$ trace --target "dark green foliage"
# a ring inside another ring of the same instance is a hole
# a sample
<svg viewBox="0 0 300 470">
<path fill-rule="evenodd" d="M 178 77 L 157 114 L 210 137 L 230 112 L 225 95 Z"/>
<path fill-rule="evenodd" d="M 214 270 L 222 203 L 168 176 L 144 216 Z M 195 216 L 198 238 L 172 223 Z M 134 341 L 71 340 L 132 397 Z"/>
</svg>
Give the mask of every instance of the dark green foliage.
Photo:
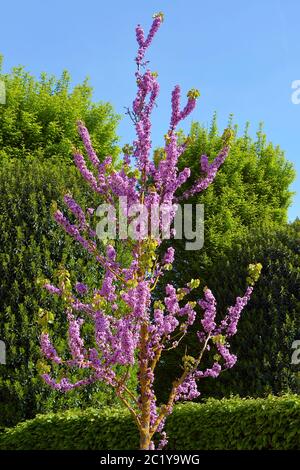
<svg viewBox="0 0 300 470">
<path fill-rule="evenodd" d="M 94 146 L 100 158 L 109 155 L 116 157 L 118 150 L 116 146 L 117 138 L 115 133 L 119 118 L 114 113 L 112 107 L 109 103 L 91 103 L 92 89 L 86 81 L 82 84 L 76 86 L 71 90 L 69 73 L 64 71 L 60 79 L 43 73 L 38 81 L 21 67 L 15 67 L 10 74 L 1 74 L 1 56 L 0 58 L 0 80 L 5 81 L 6 91 L 6 104 L 0 106 L 0 157 L 7 156 L 11 158 L 23 159 L 28 156 L 48 159 L 53 157 L 57 160 L 71 160 L 73 146 L 82 147 L 76 128 L 76 123 L 78 119 L 84 120 L 92 137 Z"/>
<path fill-rule="evenodd" d="M 300 398 L 296 396 L 288 396 L 277 398 L 271 396 L 266 399 L 239 399 L 235 398 L 220 401 L 211 399 L 204 404 L 189 403 L 176 406 L 173 413 L 167 420 L 166 428 L 169 439 L 168 449 L 175 450 L 243 450 L 300 449 Z M 121 409 L 105 408 L 101 410 L 69 411 L 64 413 L 40 415 L 33 420 L 22 423 L 0 435 L 0 450 L 40 450 L 44 449 L 57 450 L 120 450 L 137 449 L 139 440 L 135 425 L 129 413 Z"/>
<path fill-rule="evenodd" d="M 227 396 L 231 393 L 243 396 L 263 396 L 269 393 L 278 394 L 282 392 L 300 392 L 298 376 L 299 365 L 291 365 L 292 349 L 292 342 L 300 338 L 300 232 L 299 221 L 290 226 L 273 232 L 256 233 L 249 236 L 227 254 L 224 258 L 212 272 L 208 282 L 211 287 L 216 294 L 221 312 L 225 311 L 227 305 L 232 304 L 236 296 L 243 291 L 247 265 L 251 262 L 261 262 L 263 266 L 261 277 L 255 287 L 251 301 L 242 314 L 237 334 L 232 341 L 232 348 L 238 357 L 237 363 L 233 369 L 225 373 L 216 381 L 203 382 L 203 393 L 216 396 Z"/>
<path fill-rule="evenodd" d="M 0 171 L 1 198 L 0 203 L 0 337 L 7 345 L 7 365 L 0 365 L 0 424 L 12 425 L 21 420 L 32 417 L 38 412 L 63 409 L 73 406 L 83 407 L 92 403 L 112 403 L 112 394 L 107 387 L 96 385 L 64 395 L 53 391 L 40 380 L 37 364 L 40 358 L 39 338 L 41 331 L 38 312 L 40 306 L 55 313 L 54 323 L 51 327 L 51 334 L 57 346 L 67 350 L 67 346 L 58 339 L 64 337 L 66 322 L 65 314 L 60 303 L 37 285 L 36 280 L 40 277 L 53 279 L 54 272 L 62 262 L 72 272 L 74 280 L 86 282 L 93 287 L 98 286 L 102 275 L 99 266 L 56 224 L 51 215 L 51 201 L 57 201 L 59 206 L 63 208 L 62 197 L 67 190 L 71 190 L 75 198 L 81 203 L 83 208 L 97 207 L 97 201 L 90 200 L 90 191 L 75 168 L 61 162 L 59 165 L 44 161 L 3 161 Z"/>
<path fill-rule="evenodd" d="M 224 250 L 222 259 L 212 268 L 205 282 L 213 291 L 218 303 L 219 318 L 223 318 L 227 308 L 235 302 L 235 298 L 244 292 L 247 274 L 247 266 L 252 262 L 260 262 L 263 266 L 261 276 L 254 289 L 251 300 L 242 313 L 236 336 L 231 339 L 232 351 L 237 355 L 238 360 L 234 368 L 223 373 L 217 380 L 209 378 L 199 384 L 203 398 L 210 396 L 219 397 L 234 395 L 247 396 L 264 396 L 269 393 L 278 394 L 291 391 L 299 394 L 299 365 L 291 365 L 292 349 L 292 342 L 300 338 L 300 231 L 299 222 L 298 221 L 282 229 L 253 233 L 242 239 L 229 250 Z M 197 354 L 199 346 L 195 335 L 191 333 L 179 349 L 169 352 L 158 372 L 157 391 L 161 399 L 166 399 L 166 394 L 171 382 L 179 374 L 178 364 L 187 346 L 188 354 Z M 209 364 L 209 354 L 205 356 L 204 364 Z"/>
</svg>

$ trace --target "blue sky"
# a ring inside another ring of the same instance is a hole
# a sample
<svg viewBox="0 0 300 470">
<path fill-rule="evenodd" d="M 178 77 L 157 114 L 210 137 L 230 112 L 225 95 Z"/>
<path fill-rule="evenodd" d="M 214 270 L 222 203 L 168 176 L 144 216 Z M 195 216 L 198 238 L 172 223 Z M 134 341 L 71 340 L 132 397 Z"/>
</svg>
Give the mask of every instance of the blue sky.
<svg viewBox="0 0 300 470">
<path fill-rule="evenodd" d="M 270 141 L 280 145 L 285 151 L 287 158 L 295 164 L 298 175 L 293 188 L 297 193 L 289 215 L 291 220 L 300 215 L 300 105 L 292 104 L 292 82 L 300 79 L 300 47 L 299 32 L 300 2 L 296 0 L 216 0 L 212 1 L 192 0 L 143 0 L 137 1 L 57 0 L 45 1 L 37 0 L 16 1 L 0 3 L 0 52 L 5 55 L 4 70 L 8 71 L 12 66 L 21 64 L 37 76 L 43 71 L 59 75 L 65 68 L 71 73 L 74 83 L 78 83 L 88 76 L 94 89 L 94 100 L 110 101 L 119 113 L 124 113 L 124 106 L 130 105 L 135 92 L 133 57 L 136 49 L 134 27 L 139 22 L 148 30 L 153 12 L 161 11 L 165 12 L 165 21 L 152 46 L 149 55 L 152 69 L 158 71 L 161 89 L 158 107 L 154 114 L 153 142 L 159 144 L 169 122 L 170 94 L 174 84 L 180 84 L 184 93 L 193 87 L 201 89 L 201 97 L 197 109 L 184 128 L 188 130 L 191 119 L 209 124 L 213 111 L 217 111 L 220 128 L 225 127 L 229 113 L 233 113 L 242 130 L 247 119 L 251 122 L 251 133 L 255 134 L 259 122 L 264 120 L 266 133 Z M 129 119 L 125 117 L 118 128 L 122 143 L 128 142 L 134 136 Z"/>
</svg>

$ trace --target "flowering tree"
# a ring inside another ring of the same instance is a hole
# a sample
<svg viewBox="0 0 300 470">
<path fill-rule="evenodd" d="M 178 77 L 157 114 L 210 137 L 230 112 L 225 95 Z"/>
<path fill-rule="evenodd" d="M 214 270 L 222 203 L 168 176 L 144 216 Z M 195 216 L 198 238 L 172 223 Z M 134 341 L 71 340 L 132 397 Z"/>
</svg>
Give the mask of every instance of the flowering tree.
<svg viewBox="0 0 300 470">
<path fill-rule="evenodd" d="M 63 392 L 101 380 L 113 387 L 117 395 L 133 416 L 139 431 L 141 449 L 155 449 L 154 436 L 160 435 L 158 448 L 162 448 L 167 442 L 164 427 L 165 421 L 177 401 L 195 399 L 199 394 L 196 382 L 207 377 L 216 377 L 225 369 L 230 368 L 236 363 L 236 356 L 230 353 L 228 339 L 236 333 L 238 321 L 242 310 L 251 296 L 254 282 L 258 279 L 260 266 L 252 265 L 250 270 L 247 289 L 243 297 L 237 298 L 235 305 L 229 308 L 224 318 L 217 324 L 216 315 L 216 301 L 211 291 L 205 287 L 203 298 L 197 302 L 189 300 L 189 294 L 200 285 L 200 280 L 193 280 L 182 288 L 177 289 L 171 284 L 167 285 L 164 300 L 154 301 L 154 291 L 158 281 L 171 266 L 174 259 L 174 249 L 170 246 L 161 258 L 156 252 L 162 240 L 163 214 L 159 212 L 155 223 L 153 213 L 151 223 L 156 226 L 155 236 L 140 217 L 135 226 L 137 237 L 124 241 L 130 248 L 130 261 L 125 267 L 119 260 L 113 241 L 106 242 L 106 256 L 101 251 L 101 243 L 91 225 L 94 209 L 88 208 L 85 212 L 68 193 L 63 200 L 77 222 L 73 223 L 59 210 L 55 210 L 54 217 L 64 230 L 85 248 L 104 269 L 103 279 L 99 289 L 90 289 L 79 281 L 72 287 L 69 274 L 64 268 L 59 273 L 57 287 L 45 281 L 44 287 L 53 294 L 61 296 L 65 303 L 68 322 L 69 359 L 62 359 L 52 344 L 47 329 L 41 334 L 41 345 L 44 356 L 55 364 L 61 366 L 64 376 L 57 377 L 49 370 L 42 375 L 45 382 L 55 389 Z M 138 48 L 136 59 L 137 69 L 136 74 L 137 94 L 128 113 L 134 122 L 137 137 L 132 146 L 125 145 L 123 165 L 119 172 L 112 168 L 110 156 L 101 163 L 93 149 L 89 134 L 83 123 L 79 122 L 78 127 L 92 170 L 88 165 L 83 155 L 76 150 L 74 154 L 75 164 L 93 191 L 99 194 L 99 199 L 115 206 L 118 198 L 122 198 L 121 213 L 129 217 L 132 204 L 150 210 L 161 205 L 169 208 L 169 222 L 175 218 L 177 202 L 204 190 L 214 179 L 218 170 L 228 155 L 230 143 L 230 130 L 224 133 L 224 147 L 211 163 L 205 155 L 200 158 L 202 177 L 179 197 L 177 190 L 189 179 L 190 171 L 188 167 L 179 172 L 177 164 L 188 143 L 179 142 L 176 126 L 190 114 L 195 107 L 199 92 L 193 89 L 188 92 L 186 106 L 180 107 L 180 87 L 176 86 L 172 94 L 172 111 L 169 129 L 165 137 L 165 147 L 154 159 L 150 160 L 151 142 L 151 116 L 159 90 L 157 75 L 148 69 L 145 54 L 163 20 L 163 14 L 155 15 L 147 38 L 139 25 L 136 29 Z M 166 404 L 157 404 L 153 386 L 156 365 L 165 351 L 175 348 L 196 321 L 198 327 L 199 353 L 195 358 L 185 353 L 177 378 L 173 383 Z M 208 368 L 201 367 L 201 361 L 206 350 L 216 348 L 215 362 Z M 135 393 L 127 386 L 135 362 L 138 368 L 138 389 Z M 94 344 L 86 346 L 82 330 L 86 323 L 91 323 Z M 80 378 L 76 383 L 68 378 L 68 367 L 73 371 L 76 366 L 79 370 Z M 130 166 L 133 159 L 136 166 Z"/>
</svg>

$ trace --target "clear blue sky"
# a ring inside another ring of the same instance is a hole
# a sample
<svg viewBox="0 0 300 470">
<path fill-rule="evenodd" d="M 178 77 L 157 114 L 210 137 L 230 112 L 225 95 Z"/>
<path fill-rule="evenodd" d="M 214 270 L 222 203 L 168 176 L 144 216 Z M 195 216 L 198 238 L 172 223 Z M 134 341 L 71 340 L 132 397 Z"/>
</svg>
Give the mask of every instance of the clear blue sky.
<svg viewBox="0 0 300 470">
<path fill-rule="evenodd" d="M 5 56 L 4 70 L 8 71 L 13 65 L 24 64 L 28 70 L 36 75 L 43 71 L 59 75 L 65 68 L 71 73 L 74 83 L 79 83 L 88 75 L 94 90 L 94 99 L 111 101 L 118 113 L 123 113 L 123 107 L 131 103 L 135 91 L 133 59 L 136 47 L 133 27 L 139 22 L 147 29 L 150 25 L 152 12 L 164 11 L 165 21 L 149 53 L 153 70 L 158 70 L 161 87 L 159 106 L 155 113 L 153 141 L 158 144 L 169 120 L 171 88 L 177 83 L 181 85 L 184 93 L 191 87 L 200 88 L 201 96 L 197 109 L 193 114 L 193 120 L 209 123 L 214 110 L 218 112 L 219 126 L 225 127 L 229 113 L 234 113 L 236 122 L 243 128 L 245 121 L 250 120 L 253 135 L 260 121 L 264 121 L 266 134 L 271 141 L 281 146 L 286 152 L 286 157 L 294 163 L 298 174 L 294 189 L 298 193 L 290 212 L 290 220 L 300 215 L 300 106 L 291 102 L 291 82 L 300 78 L 300 39 L 299 32 L 300 0 L 216 0 L 212 1 L 192 0 L 142 0 L 138 1 L 60 0 L 43 1 L 39 0 L 13 1 L 0 3 L 0 51 Z M 128 142 L 133 135 L 129 120 L 125 118 L 120 125 L 119 132 L 123 142 Z"/>
</svg>

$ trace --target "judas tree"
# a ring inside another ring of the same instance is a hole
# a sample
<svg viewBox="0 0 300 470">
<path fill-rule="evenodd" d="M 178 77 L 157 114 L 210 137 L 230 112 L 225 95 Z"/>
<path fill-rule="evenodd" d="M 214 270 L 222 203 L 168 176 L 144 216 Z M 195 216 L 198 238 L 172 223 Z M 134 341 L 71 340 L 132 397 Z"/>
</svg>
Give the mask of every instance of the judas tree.
<svg viewBox="0 0 300 470">
<path fill-rule="evenodd" d="M 109 384 L 132 415 L 140 433 L 140 449 L 162 448 L 167 442 L 163 424 L 177 401 L 195 399 L 199 394 L 197 382 L 209 377 L 218 377 L 221 372 L 235 364 L 236 356 L 230 352 L 228 341 L 236 333 L 238 321 L 242 310 L 249 300 L 261 266 L 251 265 L 246 292 L 243 297 L 238 297 L 221 320 L 217 320 L 217 308 L 215 298 L 209 288 L 205 287 L 203 297 L 197 301 L 193 300 L 200 281 L 196 279 L 179 289 L 170 284 L 166 286 L 165 297 L 159 301 L 155 294 L 156 286 L 166 270 L 171 270 L 175 250 L 171 247 L 158 256 L 158 248 L 164 238 L 165 212 L 152 208 L 168 208 L 168 225 L 174 219 L 178 205 L 190 196 L 206 189 L 213 181 L 219 168 L 227 157 L 230 145 L 230 130 L 224 133 L 223 148 L 212 162 L 204 155 L 200 157 L 201 177 L 188 189 L 179 191 L 190 177 L 190 168 L 178 169 L 178 162 L 188 143 L 179 138 L 176 128 L 194 109 L 199 92 L 193 89 L 188 92 L 185 106 L 181 107 L 179 85 L 172 91 L 172 108 L 169 128 L 165 138 L 165 147 L 151 159 L 151 116 L 159 91 L 157 75 L 149 70 L 145 54 L 163 20 L 163 14 L 155 15 L 147 38 L 139 25 L 136 29 L 138 51 L 135 59 L 137 67 L 136 75 L 137 93 L 132 106 L 128 111 L 136 129 L 136 138 L 132 145 L 125 145 L 122 169 L 115 171 L 110 158 L 100 161 L 93 148 L 88 131 L 82 122 L 78 122 L 78 130 L 84 144 L 89 163 L 79 151 L 74 151 L 75 164 L 93 191 L 99 195 L 99 203 L 105 201 L 108 208 L 108 223 L 116 221 L 116 211 L 109 209 L 119 207 L 117 230 L 123 218 L 127 218 L 135 226 L 131 238 L 119 237 L 131 255 L 124 261 L 119 254 L 117 241 L 109 239 L 104 243 L 94 225 L 95 215 L 101 214 L 93 208 L 82 209 L 69 193 L 63 199 L 72 219 L 56 208 L 53 215 L 58 224 L 93 256 L 103 271 L 103 278 L 98 288 L 90 288 L 81 282 L 72 285 L 69 273 L 63 269 L 59 270 L 57 286 L 45 281 L 44 287 L 53 294 L 60 296 L 65 304 L 68 325 L 69 358 L 65 358 L 53 345 L 46 329 L 41 336 L 41 345 L 44 356 L 53 363 L 52 373 L 48 365 L 42 379 L 50 386 L 63 392 L 98 381 Z M 178 377 L 173 383 L 166 403 L 157 403 L 154 391 L 155 370 L 165 351 L 176 348 L 194 323 L 198 326 L 199 351 L 196 356 L 189 355 L 187 350 L 178 367 Z M 213 348 L 217 350 L 210 368 L 203 368 L 202 359 L 206 351 Z M 131 374 L 136 372 L 138 384 L 135 390 L 128 386 Z M 68 379 L 68 370 L 74 371 L 78 367 L 78 381 Z M 150 226 L 141 215 L 145 212 L 150 213 Z M 132 207 L 140 209 L 140 217 L 134 218 Z"/>
</svg>

